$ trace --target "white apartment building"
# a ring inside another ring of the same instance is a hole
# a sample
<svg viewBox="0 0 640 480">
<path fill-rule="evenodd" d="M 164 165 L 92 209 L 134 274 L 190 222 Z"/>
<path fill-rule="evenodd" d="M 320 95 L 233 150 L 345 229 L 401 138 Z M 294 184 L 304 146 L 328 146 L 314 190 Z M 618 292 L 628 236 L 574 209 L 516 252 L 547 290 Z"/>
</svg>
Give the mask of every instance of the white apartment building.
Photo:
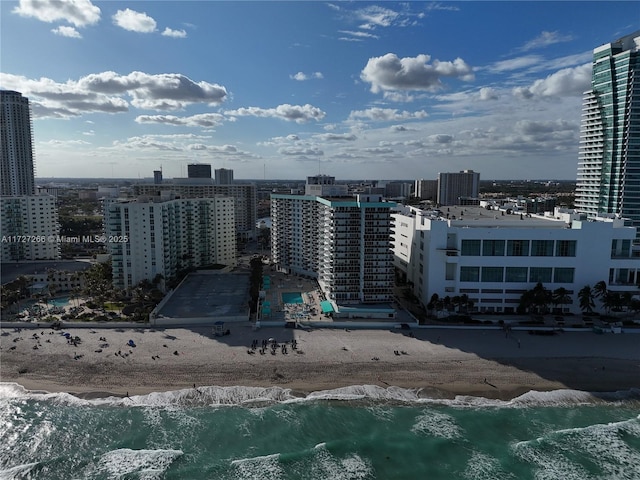
<svg viewBox="0 0 640 480">
<path fill-rule="evenodd" d="M 188 179 L 176 179 L 160 184 L 138 184 L 133 186 L 133 195 L 150 195 L 154 196 L 172 193 L 183 198 L 210 198 L 219 196 L 234 197 L 236 232 L 239 239 L 252 239 L 256 237 L 257 207 L 257 189 L 255 184 L 233 184 L 215 185 L 212 178 L 190 178 Z"/>
<path fill-rule="evenodd" d="M 391 301 L 393 282 L 393 260 L 390 246 L 391 210 L 396 203 L 382 201 L 381 195 L 365 195 L 333 197 L 324 197 L 313 195 L 275 195 L 271 195 L 271 242 L 272 262 L 282 271 L 309 276 L 317 279 L 327 298 L 338 304 L 385 303 Z M 313 189 L 322 184 L 325 190 L 334 191 L 333 183 L 324 178 L 321 183 L 312 181 Z"/>
<path fill-rule="evenodd" d="M 457 205 L 461 204 L 461 199 L 466 198 L 477 198 L 479 194 L 480 173 L 472 170 L 465 170 L 455 173 L 438 173 L 437 198 L 437 203 L 441 205 Z"/>
<path fill-rule="evenodd" d="M 475 207 L 443 207 L 444 212 L 425 211 L 411 207 L 401 207 L 393 214 L 394 224 L 393 248 L 395 265 L 412 285 L 413 292 L 426 306 L 434 293 L 441 298 L 467 295 L 479 312 L 515 312 L 523 293 L 540 282 L 550 291 L 562 287 L 569 291 L 572 303 L 564 307 L 574 313 L 580 313 L 577 294 L 581 288 L 605 281 L 610 291 L 640 293 L 640 257 L 632 256 L 632 243 L 635 237 L 635 228 L 626 225 L 623 219 L 586 220 L 584 215 L 563 213 L 558 208 L 552 216 L 546 217 Z"/>
<path fill-rule="evenodd" d="M 58 214 L 55 197 L 47 195 L 22 195 L 18 196 L 0 196 L 0 232 L 2 251 L 1 261 L 40 260 L 60 258 L 60 245 L 58 241 L 59 226 L 58 219 Z"/>
<path fill-rule="evenodd" d="M 114 287 L 128 289 L 145 279 L 152 280 L 160 273 L 165 279 L 171 279 L 181 270 L 188 267 L 201 267 L 215 264 L 236 265 L 236 244 L 234 199 L 229 197 L 217 197 L 201 199 L 181 199 L 165 200 L 158 197 L 152 198 L 142 197 L 137 200 L 114 201 L 105 204 L 105 227 L 107 250 L 111 255 Z"/>
</svg>

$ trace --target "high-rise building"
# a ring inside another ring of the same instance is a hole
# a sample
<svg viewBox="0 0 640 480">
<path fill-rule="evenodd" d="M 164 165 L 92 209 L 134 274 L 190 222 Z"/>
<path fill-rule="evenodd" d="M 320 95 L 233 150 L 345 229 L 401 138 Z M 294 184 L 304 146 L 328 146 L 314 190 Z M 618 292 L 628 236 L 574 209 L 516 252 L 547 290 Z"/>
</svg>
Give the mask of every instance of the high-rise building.
<svg viewBox="0 0 640 480">
<path fill-rule="evenodd" d="M 219 196 L 230 196 L 234 198 L 235 212 L 236 232 L 239 240 L 245 240 L 255 238 L 256 234 L 257 212 L 257 189 L 255 184 L 243 184 L 215 185 L 211 179 L 194 182 L 188 179 L 173 179 L 158 185 L 150 184 L 137 184 L 133 186 L 133 195 L 144 195 L 157 196 L 172 193 L 183 198 L 207 198 Z"/>
<path fill-rule="evenodd" d="M 180 270 L 190 267 L 203 267 L 215 264 L 236 265 L 236 242 L 233 198 L 220 196 L 215 198 L 185 199 L 141 198 L 137 200 L 113 201 L 105 202 L 105 234 L 114 240 L 106 243 L 112 259 L 113 285 L 118 288 L 125 289 L 133 287 L 143 280 L 153 280 L 159 273 L 166 281 L 174 278 Z"/>
<path fill-rule="evenodd" d="M 431 200 L 435 201 L 437 198 L 437 180 L 429 180 L 421 179 L 415 181 L 414 189 L 414 193 L 415 197 L 421 200 Z"/>
<path fill-rule="evenodd" d="M 153 175 L 154 173 L 154 184 L 159 185 L 157 184 L 162 184 L 163 181 L 162 170 L 154 170 Z"/>
<path fill-rule="evenodd" d="M 58 217 L 55 197 L 48 195 L 21 195 L 17 196 L 0 196 L 0 236 L 2 236 L 0 261 L 42 260 L 59 258 L 60 252 L 58 237 L 59 230 Z"/>
<path fill-rule="evenodd" d="M 619 216 L 631 219 L 633 226 L 640 230 L 640 30 L 616 41 L 597 47 L 593 52 L 591 89 L 584 92 L 582 114 L 575 205 L 578 210 L 590 216 Z"/>
<path fill-rule="evenodd" d="M 230 185 L 234 183 L 233 174 L 233 170 L 231 169 L 219 168 L 221 169 L 215 169 L 215 183 L 218 185 Z"/>
<path fill-rule="evenodd" d="M 0 90 L 0 162 L 1 166 L 0 175 L 1 195 L 35 195 L 32 130 L 29 100 L 20 93 L 14 91 Z"/>
<path fill-rule="evenodd" d="M 438 178 L 438 182 L 437 203 L 441 205 L 460 205 L 462 199 L 477 198 L 479 194 L 479 186 L 480 174 L 471 170 L 465 170 L 457 173 L 439 173 Z"/>
<path fill-rule="evenodd" d="M 391 301 L 394 276 L 392 252 L 390 248 L 391 210 L 396 204 L 392 202 L 385 202 L 380 195 L 334 196 L 296 195 L 272 194 L 271 199 L 271 236 L 272 262 L 282 271 L 309 276 L 317 279 L 320 287 L 328 299 L 340 304 L 373 303 L 384 303 Z M 331 190 L 334 185 L 330 177 L 323 177 L 318 185 L 319 177 L 309 177 L 313 183 L 309 186 Z"/>
<path fill-rule="evenodd" d="M 187 166 L 188 174 L 188 178 L 206 178 L 211 179 L 211 164 L 188 164 Z"/>
</svg>

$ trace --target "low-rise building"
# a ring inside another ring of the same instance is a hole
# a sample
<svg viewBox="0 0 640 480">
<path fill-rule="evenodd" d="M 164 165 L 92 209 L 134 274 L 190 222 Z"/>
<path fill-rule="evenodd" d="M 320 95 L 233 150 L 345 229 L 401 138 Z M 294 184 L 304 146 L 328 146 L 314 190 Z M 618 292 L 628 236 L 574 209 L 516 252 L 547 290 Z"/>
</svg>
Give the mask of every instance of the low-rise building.
<svg viewBox="0 0 640 480">
<path fill-rule="evenodd" d="M 588 220 L 575 212 L 557 209 L 553 214 L 542 216 L 476 207 L 447 207 L 437 211 L 426 211 L 411 207 L 399 207 L 393 215 L 394 221 L 393 249 L 395 266 L 405 278 L 422 304 L 426 306 L 435 293 L 441 298 L 466 295 L 479 312 L 515 312 L 524 293 L 540 283 L 549 290 L 565 288 L 571 302 L 557 308 L 580 314 L 578 292 L 603 280 L 612 291 L 634 295 L 640 292 L 640 257 L 634 256 L 632 250 L 635 228 L 625 225 L 625 219 L 608 219 Z"/>
</svg>

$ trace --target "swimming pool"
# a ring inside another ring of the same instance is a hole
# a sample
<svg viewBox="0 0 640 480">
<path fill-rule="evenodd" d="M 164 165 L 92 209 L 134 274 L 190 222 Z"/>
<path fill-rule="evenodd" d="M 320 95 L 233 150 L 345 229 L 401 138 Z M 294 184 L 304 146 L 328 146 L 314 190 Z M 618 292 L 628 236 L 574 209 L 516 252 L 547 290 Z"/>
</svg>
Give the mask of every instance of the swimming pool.
<svg viewBox="0 0 640 480">
<path fill-rule="evenodd" d="M 60 307 L 64 307 L 70 305 L 70 301 L 69 297 L 57 297 L 59 298 L 48 299 L 48 304 L 53 306 Z"/>
<path fill-rule="evenodd" d="M 301 292 L 285 292 L 281 294 L 283 303 L 286 304 L 300 304 L 304 303 Z"/>
</svg>

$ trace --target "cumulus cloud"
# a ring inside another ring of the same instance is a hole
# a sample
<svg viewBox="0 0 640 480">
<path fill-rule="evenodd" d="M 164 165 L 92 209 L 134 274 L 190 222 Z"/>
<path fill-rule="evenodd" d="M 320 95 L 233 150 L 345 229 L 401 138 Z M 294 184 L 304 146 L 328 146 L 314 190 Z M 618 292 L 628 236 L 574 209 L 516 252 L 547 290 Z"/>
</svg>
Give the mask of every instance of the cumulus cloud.
<svg viewBox="0 0 640 480">
<path fill-rule="evenodd" d="M 178 109 L 194 103 L 205 103 L 211 105 L 217 105 L 223 102 L 227 94 L 225 87 L 205 82 L 195 82 L 180 74 L 168 74 L 152 75 L 141 72 L 133 72 L 128 75 L 120 75 L 113 72 L 103 72 L 85 76 L 76 81 L 71 80 L 61 83 L 48 78 L 30 79 L 22 76 L 0 73 L 0 82 L 4 88 L 17 90 L 30 97 L 35 117 L 66 118 L 92 112 L 118 113 L 129 110 L 129 96 L 133 105 L 140 108 L 163 109 Z"/>
<path fill-rule="evenodd" d="M 496 90 L 490 87 L 482 87 L 479 92 L 479 96 L 480 100 L 484 101 L 489 100 L 496 100 L 500 97 L 499 96 Z"/>
<path fill-rule="evenodd" d="M 428 137 L 429 142 L 436 144 L 447 144 L 452 142 L 454 138 L 452 135 L 446 134 L 435 134 L 437 135 L 432 135 Z"/>
<path fill-rule="evenodd" d="M 150 33 L 156 31 L 156 21 L 145 13 L 137 12 L 128 8 L 124 10 L 118 10 L 112 17 L 114 24 L 126 30 L 142 33 Z"/>
<path fill-rule="evenodd" d="M 77 27 L 82 27 L 95 24 L 100 20 L 101 11 L 100 8 L 92 4 L 90 0 L 20 0 L 19 5 L 13 9 L 13 13 L 26 17 L 32 17 L 48 23 L 59 21 L 65 21 Z"/>
<path fill-rule="evenodd" d="M 377 121 L 393 121 L 417 119 L 422 119 L 427 117 L 429 115 L 423 110 L 413 112 L 403 111 L 399 111 L 396 109 L 382 108 L 376 107 L 365 110 L 352 111 L 349 116 L 349 120 L 363 119 Z"/>
<path fill-rule="evenodd" d="M 283 147 L 278 150 L 278 153 L 289 156 L 321 156 L 325 154 L 320 148 L 316 147 L 292 146 L 287 147 Z"/>
<path fill-rule="evenodd" d="M 267 118 L 277 118 L 298 123 L 304 123 L 313 120 L 321 120 L 326 114 L 320 109 L 309 104 L 301 105 L 282 104 L 274 108 L 247 107 L 234 110 L 226 111 L 225 114 L 231 116 L 251 116 Z"/>
<path fill-rule="evenodd" d="M 383 56 L 370 58 L 361 73 L 361 80 L 371 84 L 371 91 L 376 94 L 382 91 L 405 90 L 436 91 L 442 88 L 441 77 L 448 77 L 459 78 L 465 81 L 472 80 L 474 76 L 471 67 L 460 57 L 451 62 L 435 60 L 430 64 L 430 55 L 423 54 L 413 57 L 400 58 L 391 52 Z"/>
<path fill-rule="evenodd" d="M 514 95 L 521 98 L 528 99 L 535 97 L 556 97 L 580 95 L 585 91 L 589 89 L 591 84 L 591 64 L 586 64 L 576 67 L 563 69 L 548 76 L 544 79 L 536 80 L 530 87 L 518 87 L 513 90 Z"/>
<path fill-rule="evenodd" d="M 314 138 L 321 141 L 333 142 L 354 141 L 357 139 L 357 136 L 353 134 L 345 134 L 327 133 L 323 134 L 314 135 L 313 139 Z"/>
<path fill-rule="evenodd" d="M 51 30 L 54 34 L 70 38 L 82 38 L 80 34 L 74 27 L 66 26 L 60 26 Z"/>
<path fill-rule="evenodd" d="M 196 82 L 181 74 L 161 74 L 153 75 L 140 72 L 133 72 L 127 75 L 120 75 L 114 72 L 102 72 L 84 77 L 78 82 L 81 86 L 90 90 L 105 93 L 119 94 L 127 92 L 133 97 L 132 104 L 139 108 L 164 110 L 171 109 L 179 109 L 189 104 L 203 102 L 212 105 L 217 105 L 223 102 L 227 95 L 226 87 L 202 81 Z"/>
<path fill-rule="evenodd" d="M 546 31 L 542 31 L 540 35 L 533 39 L 527 42 L 521 49 L 522 51 L 526 51 L 551 45 L 563 42 L 567 42 L 573 40 L 573 37 L 570 35 L 564 35 L 556 31 L 552 32 Z"/>
<path fill-rule="evenodd" d="M 222 124 L 225 118 L 223 115 L 214 113 L 209 113 L 205 114 L 199 114 L 185 117 L 181 117 L 170 115 L 143 115 L 136 117 L 135 122 L 143 124 L 161 124 L 177 126 L 200 127 L 209 128 L 218 126 Z"/>
<path fill-rule="evenodd" d="M 322 73 L 320 72 L 315 72 L 311 74 L 306 74 L 302 72 L 299 72 L 294 75 L 290 75 L 290 78 L 299 81 L 304 81 L 312 79 L 320 79 L 324 78 Z"/>
<path fill-rule="evenodd" d="M 174 38 L 186 38 L 187 34 L 185 30 L 181 29 L 182 30 L 175 30 L 168 27 L 166 27 L 164 31 L 162 33 L 163 36 L 166 36 Z"/>
</svg>

